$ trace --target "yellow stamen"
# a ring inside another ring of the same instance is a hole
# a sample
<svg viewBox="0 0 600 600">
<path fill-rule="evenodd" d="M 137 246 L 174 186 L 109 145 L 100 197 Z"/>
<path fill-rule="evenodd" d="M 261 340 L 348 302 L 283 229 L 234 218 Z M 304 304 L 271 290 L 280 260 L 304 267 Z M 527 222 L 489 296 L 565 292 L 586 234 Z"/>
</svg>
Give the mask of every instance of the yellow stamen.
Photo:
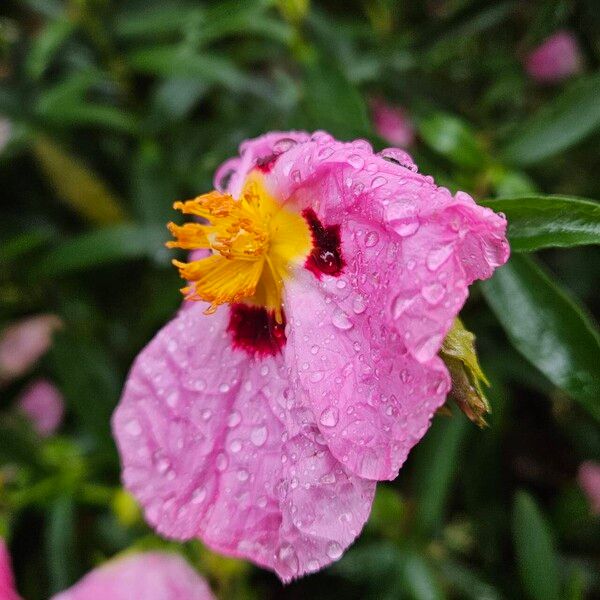
<svg viewBox="0 0 600 600">
<path fill-rule="evenodd" d="M 174 208 L 205 219 L 208 223 L 167 224 L 169 229 L 176 239 L 167 243 L 167 247 L 187 249 L 209 249 L 214 252 L 209 257 L 187 263 L 173 261 L 183 278 L 191 283 L 181 290 L 189 300 L 202 300 L 212 303 L 207 312 L 213 312 L 219 304 L 243 301 L 263 306 L 275 312 L 277 320 L 281 323 L 282 284 L 293 264 L 301 264 L 311 251 L 311 233 L 303 217 L 278 203 L 265 189 L 261 175 L 255 172 L 249 176 L 238 201 L 229 195 L 214 191 L 185 202 L 175 202 Z"/>
</svg>

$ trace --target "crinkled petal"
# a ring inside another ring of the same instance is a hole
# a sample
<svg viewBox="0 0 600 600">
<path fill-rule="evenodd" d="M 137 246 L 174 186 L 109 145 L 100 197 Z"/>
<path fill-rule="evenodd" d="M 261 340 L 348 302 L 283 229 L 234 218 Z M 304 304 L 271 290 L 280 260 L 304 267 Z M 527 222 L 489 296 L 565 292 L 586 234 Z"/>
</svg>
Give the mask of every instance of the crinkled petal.
<svg viewBox="0 0 600 600">
<path fill-rule="evenodd" d="M 139 355 L 128 379 L 124 394 L 112 422 L 123 464 L 125 485 L 143 505 L 148 522 L 164 535 L 180 539 L 198 537 L 215 550 L 249 559 L 276 572 L 285 581 L 315 570 L 338 558 L 360 531 L 369 514 L 375 484 L 352 475 L 330 453 L 304 397 L 288 384 L 284 356 L 251 360 L 244 350 L 233 349 L 227 329 L 229 309 L 223 306 L 208 318 L 202 312 L 206 305 L 197 302 L 179 313 Z"/>
<path fill-rule="evenodd" d="M 291 131 L 287 132 L 271 132 L 259 137 L 245 141 L 239 147 L 240 157 L 233 158 L 225 162 L 217 171 L 214 178 L 215 188 L 222 192 L 226 192 L 235 197 L 239 196 L 246 178 L 250 171 L 259 164 L 263 164 L 285 152 L 298 143 L 307 141 L 311 138 L 308 133 L 301 131 Z"/>
<path fill-rule="evenodd" d="M 388 149 L 381 154 L 373 154 L 370 145 L 361 139 L 351 143 L 336 142 L 326 134 L 315 134 L 312 141 L 296 145 L 280 157 L 266 178 L 266 183 L 276 196 L 293 203 L 300 209 L 311 206 L 325 225 L 340 224 L 344 242 L 342 252 L 349 273 L 371 280 L 371 288 L 385 278 L 386 293 L 376 308 L 385 312 L 387 325 L 401 335 L 407 348 L 418 361 L 426 362 L 436 355 L 446 334 L 468 295 L 468 286 L 476 279 L 490 278 L 494 269 L 508 260 L 509 248 L 505 235 L 506 221 L 504 217 L 476 204 L 468 194 L 459 191 L 454 197 L 447 189 L 434 185 L 433 178 L 414 172 L 411 162 L 404 166 L 406 152 Z M 363 229 L 352 232 L 356 239 L 350 246 L 346 223 L 350 220 L 363 222 Z M 393 252 L 394 260 L 389 260 L 389 252 Z"/>
<path fill-rule="evenodd" d="M 295 376 L 298 386 L 304 389 L 317 418 L 317 424 L 331 451 L 348 469 L 362 477 L 375 480 L 392 479 L 396 477 L 410 450 L 424 435 L 437 408 L 444 403 L 450 385 L 448 373 L 441 359 L 435 357 L 426 363 L 420 363 L 408 352 L 398 332 L 386 326 L 385 315 L 378 305 L 383 294 L 376 286 L 370 287 L 368 279 L 361 285 L 356 276 L 326 277 L 318 284 L 310 272 L 297 274 L 287 286 L 286 304 L 288 308 L 290 331 L 288 346 L 294 352 Z"/>
<path fill-rule="evenodd" d="M 107 563 L 92 571 L 71 588 L 54 596 L 52 600 L 130 600 L 134 599 L 153 600 L 213 600 L 214 597 L 205 581 L 201 577 L 182 557 L 176 554 L 156 552 L 149 552 L 126 556 Z"/>
</svg>

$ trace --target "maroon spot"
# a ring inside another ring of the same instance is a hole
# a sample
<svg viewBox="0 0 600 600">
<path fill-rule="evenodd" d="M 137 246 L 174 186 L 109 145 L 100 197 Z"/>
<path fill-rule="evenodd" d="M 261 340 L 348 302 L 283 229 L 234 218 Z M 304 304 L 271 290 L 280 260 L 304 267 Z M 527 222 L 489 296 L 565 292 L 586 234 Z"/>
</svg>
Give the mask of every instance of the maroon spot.
<svg viewBox="0 0 600 600">
<path fill-rule="evenodd" d="M 324 227 L 312 208 L 303 210 L 302 214 L 311 229 L 313 241 L 313 248 L 304 265 L 320 279 L 322 273 L 329 275 L 335 275 L 339 274 L 345 265 L 341 253 L 340 226 L 335 225 Z"/>
<path fill-rule="evenodd" d="M 282 311 L 283 323 L 276 323 L 274 311 L 268 311 L 263 307 L 255 306 L 239 303 L 231 306 L 230 318 L 227 330 L 232 336 L 234 347 L 246 351 L 249 355 L 260 357 L 273 356 L 279 353 L 286 342 L 285 330 L 285 316 Z"/>
<path fill-rule="evenodd" d="M 280 154 L 272 154 L 267 156 L 259 158 L 256 162 L 256 166 L 261 172 L 265 173 L 269 173 L 272 169 L 276 161 Z"/>
</svg>

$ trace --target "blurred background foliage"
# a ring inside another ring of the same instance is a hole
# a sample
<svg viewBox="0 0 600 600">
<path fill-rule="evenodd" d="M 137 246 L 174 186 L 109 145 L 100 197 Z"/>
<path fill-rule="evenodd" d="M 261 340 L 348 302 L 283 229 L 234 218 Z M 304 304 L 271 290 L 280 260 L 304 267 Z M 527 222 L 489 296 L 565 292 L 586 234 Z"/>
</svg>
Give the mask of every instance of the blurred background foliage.
<svg viewBox="0 0 600 600">
<path fill-rule="evenodd" d="M 221 598 L 478 598 L 581 599 L 599 594 L 600 527 L 576 482 L 577 469 L 583 460 L 600 460 L 599 338 L 591 315 L 599 310 L 600 252 L 600 214 L 597 204 L 571 198 L 600 198 L 600 11 L 596 0 L 539 0 L 528 2 L 471 0 L 354 1 L 264 0 L 201 2 L 178 0 L 3 0 L 0 9 L 0 82 L 2 218 L 0 222 L 0 329 L 24 316 L 42 313 L 58 314 L 63 323 L 49 351 L 29 374 L 18 377 L 0 388 L 0 533 L 9 538 L 21 594 L 36 600 L 68 586 L 95 565 L 125 549 L 170 546 L 184 553 L 208 578 Z M 438 418 L 395 482 L 380 485 L 370 522 L 354 547 L 332 568 L 283 588 L 274 576 L 241 562 L 213 555 L 196 542 L 180 545 L 163 542 L 144 525 L 134 501 L 120 489 L 118 460 L 108 423 L 133 356 L 172 315 L 180 302 L 178 278 L 164 245 L 172 201 L 210 190 L 214 168 L 235 152 L 239 141 L 275 129 L 325 129 L 343 139 L 365 137 L 380 149 L 390 144 L 379 138 L 370 113 L 373 98 L 404 108 L 418 135 L 409 150 L 422 171 L 453 190 L 461 189 L 508 215 L 514 255 L 492 281 L 474 288 L 462 318 L 476 334 L 481 362 L 491 382 L 489 428 L 480 431 L 462 416 Z M 574 32 L 583 56 L 581 72 L 563 81 L 545 86 L 527 76 L 523 65 L 526 54 L 559 28 Z M 15 400 L 32 377 L 41 375 L 54 382 L 66 400 L 66 418 L 58 433 L 42 440 L 15 411 Z"/>
</svg>

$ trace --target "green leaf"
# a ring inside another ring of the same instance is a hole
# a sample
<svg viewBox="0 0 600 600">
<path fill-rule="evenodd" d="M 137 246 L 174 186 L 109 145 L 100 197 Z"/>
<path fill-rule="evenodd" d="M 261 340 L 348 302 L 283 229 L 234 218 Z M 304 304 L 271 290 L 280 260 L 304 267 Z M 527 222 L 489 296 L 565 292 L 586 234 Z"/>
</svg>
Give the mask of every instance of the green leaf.
<svg viewBox="0 0 600 600">
<path fill-rule="evenodd" d="M 73 157 L 50 140 L 42 136 L 38 136 L 33 146 L 33 151 L 40 165 L 41 169 L 58 196 L 82 217 L 94 223 L 101 224 L 114 223 L 123 220 L 125 216 L 120 201 L 100 178 L 77 158 Z"/>
<path fill-rule="evenodd" d="M 345 139 L 350 139 L 354 137 L 368 136 L 371 129 L 364 100 L 355 86 L 351 84 L 339 68 L 329 63 L 317 62 L 307 66 L 303 83 L 303 97 L 302 101 L 303 115 L 308 121 L 305 126 L 311 129 L 325 129 L 333 135 Z"/>
<path fill-rule="evenodd" d="M 434 531 L 442 526 L 445 507 L 459 462 L 458 457 L 461 443 L 467 431 L 467 421 L 460 413 L 450 418 L 439 418 L 435 420 L 431 428 L 424 439 L 415 450 L 415 472 L 419 474 L 416 492 L 416 510 L 415 521 L 417 529 L 426 537 L 430 536 Z"/>
<path fill-rule="evenodd" d="M 155 257 L 168 254 L 164 248 L 164 243 L 168 236 L 165 226 L 142 226 L 125 224 L 103 228 L 74 237 L 62 243 L 51 250 L 40 260 L 36 266 L 34 275 L 42 277 L 52 277 L 96 267 L 112 263 L 148 257 Z"/>
<path fill-rule="evenodd" d="M 129 55 L 128 60 L 130 66 L 140 72 L 169 77 L 197 78 L 210 83 L 221 84 L 234 91 L 242 91 L 250 87 L 249 78 L 241 71 L 237 67 L 234 62 L 223 56 L 203 52 L 199 54 L 182 45 L 164 45 L 138 50 Z"/>
<path fill-rule="evenodd" d="M 413 600 L 440 600 L 446 598 L 440 587 L 436 577 L 426 559 L 415 552 L 409 551 L 405 559 L 403 566 L 401 581 L 403 583 L 402 588 L 406 590 L 409 598 Z"/>
<path fill-rule="evenodd" d="M 487 157 L 486 153 L 474 132 L 465 122 L 454 116 L 438 112 L 419 120 L 417 124 L 421 135 L 426 144 L 430 146 L 433 150 L 460 166 L 471 169 L 479 169 L 486 161 Z"/>
<path fill-rule="evenodd" d="M 26 60 L 26 70 L 33 79 L 39 79 L 49 65 L 57 51 L 70 35 L 74 29 L 74 22 L 64 19 L 60 19 L 55 21 L 50 21 L 42 31 L 37 34 Z"/>
<path fill-rule="evenodd" d="M 480 203 L 498 212 L 504 212 L 509 223 L 508 234 L 512 249 L 516 251 L 531 251 L 551 247 L 570 247 L 588 244 L 600 244 L 600 204 L 593 201 L 572 197 L 535 195 L 528 194 L 524 196 L 487 200 Z"/>
<path fill-rule="evenodd" d="M 563 290 L 538 266 L 530 259 L 522 255 L 513 255 L 508 263 L 498 270 L 492 279 L 482 283 L 482 289 L 487 301 L 493 310 L 515 348 L 521 353 L 556 385 L 566 391 L 600 421 L 600 338 L 589 318 L 570 296 Z"/>
<path fill-rule="evenodd" d="M 527 594 L 532 600 L 557 600 L 561 598 L 557 556 L 554 549 L 552 538 L 548 524 L 532 497 L 524 491 L 519 491 L 515 497 L 513 511 L 513 536 L 521 580 Z"/>
<path fill-rule="evenodd" d="M 46 531 L 46 552 L 50 582 L 50 593 L 57 593 L 68 588 L 75 581 L 77 572 L 76 565 L 78 558 L 76 547 L 75 522 L 75 506 L 73 498 L 69 496 L 63 496 L 56 499 L 48 509 Z"/>
<path fill-rule="evenodd" d="M 502 153 L 505 160 L 510 163 L 522 165 L 530 165 L 563 151 L 582 140 L 600 126 L 600 74 L 595 74 L 579 80 L 571 85 L 551 103 L 542 109 L 520 128 L 504 147 Z"/>
</svg>

